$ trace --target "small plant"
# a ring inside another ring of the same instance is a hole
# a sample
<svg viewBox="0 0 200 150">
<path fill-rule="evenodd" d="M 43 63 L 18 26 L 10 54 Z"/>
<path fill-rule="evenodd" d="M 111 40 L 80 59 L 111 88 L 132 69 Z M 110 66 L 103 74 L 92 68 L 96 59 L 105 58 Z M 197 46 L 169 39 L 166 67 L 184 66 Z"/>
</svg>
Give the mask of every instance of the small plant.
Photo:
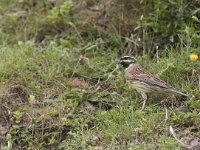
<svg viewBox="0 0 200 150">
<path fill-rule="evenodd" d="M 30 104 L 35 104 L 36 102 L 35 96 L 34 95 L 30 95 L 28 99 Z"/>
<path fill-rule="evenodd" d="M 56 7 L 56 6 L 51 10 L 49 15 L 47 16 L 48 20 L 52 22 L 53 23 L 55 23 L 59 21 L 69 22 L 70 20 L 70 12 L 73 6 L 72 2 L 68 0 L 69 1 L 64 2 L 60 7 Z"/>
<path fill-rule="evenodd" d="M 13 140 L 11 134 L 7 134 L 6 136 L 7 146 L 1 148 L 1 150 L 14 150 L 13 145 Z"/>
<path fill-rule="evenodd" d="M 197 101 L 193 101 L 189 103 L 191 105 L 189 106 L 196 110 L 200 111 L 200 100 L 195 100 Z"/>
<path fill-rule="evenodd" d="M 12 113 L 14 114 L 13 115 L 16 120 L 15 122 L 18 123 L 21 121 L 21 117 L 22 118 L 24 113 L 20 111 L 16 111 Z"/>
</svg>

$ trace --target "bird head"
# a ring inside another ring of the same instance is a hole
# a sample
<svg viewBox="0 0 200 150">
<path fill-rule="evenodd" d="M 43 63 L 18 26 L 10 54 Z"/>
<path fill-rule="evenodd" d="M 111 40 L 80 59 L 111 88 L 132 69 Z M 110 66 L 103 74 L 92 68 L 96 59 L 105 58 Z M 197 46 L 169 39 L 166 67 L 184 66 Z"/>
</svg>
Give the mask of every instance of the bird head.
<svg viewBox="0 0 200 150">
<path fill-rule="evenodd" d="M 118 64 L 120 64 L 124 67 L 127 68 L 129 65 L 137 63 L 137 61 L 134 57 L 128 56 L 122 56 L 124 57 L 120 57 L 118 61 Z"/>
</svg>

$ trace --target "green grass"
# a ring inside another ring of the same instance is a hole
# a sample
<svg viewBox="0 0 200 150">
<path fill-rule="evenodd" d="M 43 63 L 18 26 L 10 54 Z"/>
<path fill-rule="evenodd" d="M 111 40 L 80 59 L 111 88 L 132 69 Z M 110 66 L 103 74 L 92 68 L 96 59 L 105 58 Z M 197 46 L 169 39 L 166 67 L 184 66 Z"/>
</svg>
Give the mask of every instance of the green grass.
<svg viewBox="0 0 200 150">
<path fill-rule="evenodd" d="M 119 3 L 115 0 L 106 3 L 107 7 L 99 12 L 91 10 L 100 8 L 104 0 L 98 2 L 98 7 L 87 0 L 87 6 L 82 5 L 82 0 L 75 3 L 66 0 L 48 1 L 26 1 L 3 0 L 0 3 L 0 49 L 0 144 L 2 150 L 15 149 L 42 149 L 87 149 L 92 150 L 96 149 L 119 150 L 152 150 L 156 149 L 163 150 L 179 150 L 184 149 L 169 132 L 170 125 L 173 127 L 179 139 L 185 143 L 190 144 L 190 141 L 199 138 L 200 132 L 200 95 L 198 89 L 198 75 L 200 61 L 193 62 L 189 61 L 189 54 L 193 52 L 199 55 L 199 27 L 199 22 L 191 19 L 191 13 L 186 13 L 187 21 L 181 20 L 179 16 L 183 16 L 179 8 L 171 10 L 178 13 L 174 20 L 164 18 L 169 16 L 169 9 L 164 9 L 155 3 L 156 12 L 152 7 L 152 3 L 137 1 L 133 3 L 128 0 Z M 136 54 L 137 59 L 146 69 L 155 74 L 179 90 L 196 97 L 192 100 L 179 97 L 156 95 L 149 96 L 144 113 L 139 111 L 142 104 L 142 97 L 134 90 L 129 88 L 124 81 L 124 68 L 116 66 L 119 51 L 129 51 Z M 167 1 L 165 6 L 172 8 L 184 4 L 179 2 L 175 5 Z M 174 23 L 180 25 L 179 20 L 184 27 L 179 28 L 169 25 Z M 166 25 L 162 20 L 170 23 L 167 27 L 177 31 L 166 30 Z M 140 55 L 141 51 L 145 47 L 149 48 L 144 55 Z M 194 10 L 195 4 L 191 3 L 189 10 Z M 144 20 L 139 19 L 144 13 Z M 179 38 L 174 43 L 172 38 Z M 166 39 L 165 33 L 171 38 Z M 192 14 L 197 15 L 196 9 Z M 156 32 L 162 29 L 164 32 Z M 166 110 L 168 118 L 166 120 Z M 130 33 L 134 33 L 129 37 Z"/>
<path fill-rule="evenodd" d="M 123 78 L 123 68 L 121 67 L 115 70 L 116 66 L 117 52 L 111 48 L 99 47 L 95 47 L 88 52 L 81 45 L 77 45 L 76 52 L 53 43 L 43 48 L 38 47 L 33 43 L 27 43 L 13 48 L 6 45 L 1 46 L 0 50 L 1 54 L 0 70 L 1 94 L 1 114 L 9 118 L 7 124 L 5 119 L 2 119 L 3 126 L 10 125 L 7 135 L 7 140 L 12 143 L 13 148 L 38 149 L 48 149 L 51 147 L 56 147 L 62 149 L 94 149 L 98 147 L 104 149 L 182 149 L 179 144 L 169 133 L 169 126 L 171 125 L 176 129 L 185 143 L 190 140 L 186 134 L 187 129 L 191 137 L 197 137 L 199 134 L 200 118 L 198 114 L 199 110 L 199 101 L 192 101 L 188 100 L 184 101 L 177 97 L 175 104 L 170 98 L 166 101 L 163 97 L 150 96 L 146 106 L 145 112 L 139 112 L 142 102 L 140 95 L 126 85 Z M 190 63 L 187 52 L 181 52 L 178 56 L 172 49 L 168 56 L 152 60 L 146 56 L 138 57 L 139 62 L 151 72 L 156 74 L 175 87 L 180 90 L 196 96 L 195 100 L 199 100 L 199 96 L 197 88 L 197 77 L 195 72 L 198 68 L 199 62 Z M 79 59 L 83 53 L 88 58 L 89 62 Z M 30 95 L 35 96 L 34 102 L 30 103 L 29 99 Z M 169 118 L 165 122 L 166 109 L 168 109 L 168 114 Z M 183 106 L 187 107 L 187 111 L 180 110 Z M 87 84 L 87 86 L 78 86 L 81 84 Z M 12 112 L 7 114 L 8 109 Z M 195 127 L 195 130 L 190 129 Z"/>
</svg>

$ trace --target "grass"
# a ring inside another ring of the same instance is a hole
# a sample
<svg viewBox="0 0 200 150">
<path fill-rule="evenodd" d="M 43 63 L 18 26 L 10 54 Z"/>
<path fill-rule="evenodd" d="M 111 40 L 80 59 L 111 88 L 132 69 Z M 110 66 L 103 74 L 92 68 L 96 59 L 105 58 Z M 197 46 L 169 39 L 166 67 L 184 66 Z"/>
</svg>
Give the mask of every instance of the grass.
<svg viewBox="0 0 200 150">
<path fill-rule="evenodd" d="M 199 137 L 200 116 L 198 115 L 199 111 L 199 96 L 197 86 L 197 80 L 196 71 L 200 61 L 191 63 L 186 52 L 182 52 L 178 56 L 172 49 L 167 57 L 158 57 L 152 61 L 147 55 L 138 58 L 139 62 L 151 72 L 153 72 L 175 87 L 180 90 L 196 96 L 195 101 L 170 98 L 166 99 L 163 97 L 150 96 L 145 112 L 139 112 L 142 102 L 140 95 L 126 85 L 123 78 L 123 68 L 116 69 L 116 63 L 117 53 L 115 49 L 98 46 L 86 51 L 81 44 L 76 46 L 76 51 L 60 46 L 53 42 L 47 46 L 43 48 L 37 46 L 32 42 L 14 47 L 10 47 L 6 45 L 1 46 L 0 80 L 1 84 L 1 114 L 3 117 L 1 121 L 7 136 L 3 143 L 3 150 L 7 147 L 5 141 L 10 142 L 13 148 L 38 149 L 47 149 L 51 148 L 68 149 L 164 149 L 181 149 L 180 145 L 169 133 L 169 126 L 172 125 L 179 136 L 186 143 L 192 139 Z M 168 121 L 164 120 L 168 109 Z M 183 106 L 187 110 L 182 110 Z M 32 96 L 32 102 L 29 101 Z M 187 130 L 190 131 L 188 136 Z"/>
<path fill-rule="evenodd" d="M 0 3 L 0 31 L 2 35 L 0 39 L 0 137 L 1 150 L 13 149 L 91 149 L 108 149 L 149 150 L 154 149 L 179 150 L 183 149 L 179 142 L 170 134 L 169 129 L 171 124 L 179 139 L 185 143 L 191 144 L 194 140 L 200 138 L 200 95 L 198 89 L 198 75 L 200 61 L 192 62 L 188 58 L 191 52 L 199 54 L 198 43 L 199 39 L 197 22 L 191 21 L 191 25 L 177 31 L 180 43 L 170 43 L 163 40 L 160 35 L 153 37 L 155 33 L 148 33 L 150 28 L 143 27 L 140 15 L 144 13 L 147 19 L 144 23 L 151 25 L 154 15 L 148 16 L 152 9 L 148 2 L 137 1 L 130 8 L 129 1 L 120 2 L 120 11 L 118 1 L 109 1 L 106 9 L 100 12 L 91 10 L 99 8 L 104 1 L 100 1 L 96 4 L 89 0 L 85 4 L 81 1 L 73 4 L 69 1 L 35 1 L 22 1 L 18 2 L 5 0 Z M 142 104 L 142 97 L 134 90 L 129 88 L 124 81 L 124 69 L 116 66 L 119 51 L 133 52 L 134 46 L 134 53 L 141 54 L 140 50 L 146 47 L 152 47 L 146 50 L 146 54 L 137 56 L 138 60 L 145 68 L 181 91 L 196 96 L 193 100 L 171 95 L 166 96 L 158 95 L 150 95 L 144 112 L 139 111 Z M 153 52 L 153 47 L 164 42 L 169 46 L 178 44 L 177 48 L 158 48 L 156 53 Z M 166 25 L 156 24 L 156 27 L 165 29 Z M 134 30 L 135 35 L 127 36 Z M 162 15 L 162 11 L 155 16 Z M 94 22 L 92 25 L 86 22 Z M 149 16 L 150 24 L 147 22 Z M 113 18 L 112 13 L 117 17 Z M 135 14 L 130 16 L 125 14 Z M 170 30 L 165 30 L 167 34 Z M 154 22 L 152 26 L 154 30 Z M 159 42 L 155 42 L 154 38 Z"/>
</svg>

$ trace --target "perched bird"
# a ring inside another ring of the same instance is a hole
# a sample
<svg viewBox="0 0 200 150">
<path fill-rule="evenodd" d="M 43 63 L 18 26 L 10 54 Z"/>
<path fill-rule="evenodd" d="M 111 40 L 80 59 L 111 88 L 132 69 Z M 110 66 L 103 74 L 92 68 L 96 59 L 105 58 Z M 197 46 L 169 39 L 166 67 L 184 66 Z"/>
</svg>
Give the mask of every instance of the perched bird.
<svg viewBox="0 0 200 150">
<path fill-rule="evenodd" d="M 137 62 L 135 58 L 130 56 L 122 56 L 118 61 L 118 63 L 122 65 L 125 69 L 125 79 L 128 84 L 135 89 L 140 93 L 143 99 L 143 104 L 141 110 L 144 110 L 147 98 L 147 94 L 150 93 L 158 92 L 173 93 L 179 94 L 183 96 L 189 97 L 189 95 L 183 93 L 178 91 L 174 88 L 165 82 L 154 75 L 148 72 L 139 64 Z"/>
</svg>

